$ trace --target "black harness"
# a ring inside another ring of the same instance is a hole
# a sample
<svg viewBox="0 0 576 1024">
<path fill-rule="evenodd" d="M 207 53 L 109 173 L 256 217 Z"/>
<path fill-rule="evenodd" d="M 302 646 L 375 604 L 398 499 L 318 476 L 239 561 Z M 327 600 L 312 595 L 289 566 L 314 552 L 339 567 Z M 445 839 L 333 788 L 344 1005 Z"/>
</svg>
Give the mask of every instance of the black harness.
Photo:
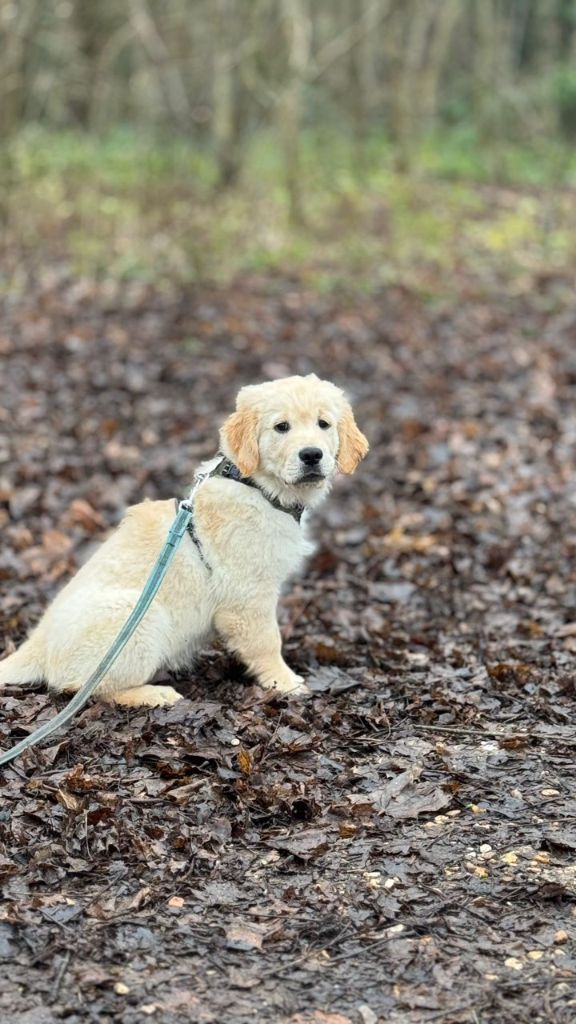
<svg viewBox="0 0 576 1024">
<path fill-rule="evenodd" d="M 289 515 L 299 524 L 304 511 L 304 506 L 300 505 L 292 506 L 284 506 L 279 499 L 269 496 L 252 478 L 243 476 L 240 471 L 230 459 L 223 456 L 217 466 L 203 479 L 220 478 L 233 480 L 258 490 L 273 508 Z M 197 549 L 204 564 L 209 568 L 203 553 L 201 544 L 195 530 L 194 519 L 192 518 L 187 527 L 187 532 Z M 175 499 L 176 508 L 179 509 L 179 500 Z"/>
</svg>

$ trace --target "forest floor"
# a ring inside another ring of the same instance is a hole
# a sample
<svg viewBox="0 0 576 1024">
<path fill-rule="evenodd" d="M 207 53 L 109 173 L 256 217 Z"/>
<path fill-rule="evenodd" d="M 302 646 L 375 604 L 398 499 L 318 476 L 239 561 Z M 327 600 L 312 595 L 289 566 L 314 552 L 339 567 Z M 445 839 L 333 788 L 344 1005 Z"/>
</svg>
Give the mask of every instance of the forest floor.
<svg viewBox="0 0 576 1024">
<path fill-rule="evenodd" d="M 223 651 L 209 648 L 177 683 L 186 698 L 169 710 L 131 711 L 93 702 L 68 728 L 1 771 L 0 844 L 0 1016 L 11 1024 L 178 1022 L 258 1024 L 567 1024 L 576 1018 L 576 716 L 574 706 L 576 643 L 576 316 L 569 277 L 536 269 L 519 281 L 488 274 L 453 277 L 446 296 L 394 283 L 366 293 L 320 294 L 303 273 L 246 274 L 228 287 L 165 287 L 80 280 L 57 264 L 22 276 L 4 307 L 0 328 L 2 383 L 0 414 L 0 651 L 17 645 L 61 584 L 119 518 L 128 502 L 185 494 L 198 461 L 216 450 L 218 422 L 230 411 L 239 383 L 313 370 L 347 387 L 373 449 L 354 477 L 341 478 L 316 520 L 317 554 L 281 600 L 286 660 L 307 678 L 315 696 L 303 703 L 263 695 Z M 54 702 L 39 687 L 4 691 L 0 709 L 0 744 L 4 749 L 56 712 Z"/>
</svg>

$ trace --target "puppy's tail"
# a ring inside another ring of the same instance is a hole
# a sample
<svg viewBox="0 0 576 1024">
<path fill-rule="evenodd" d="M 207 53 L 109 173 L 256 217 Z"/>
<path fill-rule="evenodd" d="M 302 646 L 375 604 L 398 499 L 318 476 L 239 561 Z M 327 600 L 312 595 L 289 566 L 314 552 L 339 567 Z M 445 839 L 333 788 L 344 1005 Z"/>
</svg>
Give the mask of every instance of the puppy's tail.
<svg viewBox="0 0 576 1024">
<path fill-rule="evenodd" d="M 37 637 L 33 636 L 24 642 L 20 648 L 7 658 L 0 661 L 0 687 L 9 684 L 15 685 L 35 682 L 41 680 L 44 676 L 44 665 Z"/>
</svg>

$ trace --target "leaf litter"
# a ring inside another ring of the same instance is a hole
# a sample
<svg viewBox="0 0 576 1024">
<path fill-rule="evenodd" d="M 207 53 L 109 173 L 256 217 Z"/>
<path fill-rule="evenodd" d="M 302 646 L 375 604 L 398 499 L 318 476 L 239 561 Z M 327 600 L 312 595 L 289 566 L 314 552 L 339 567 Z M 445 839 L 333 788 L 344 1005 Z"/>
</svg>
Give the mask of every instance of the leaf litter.
<svg viewBox="0 0 576 1024">
<path fill-rule="evenodd" d="M 4 307 L 0 439 L 0 642 L 8 652 L 22 640 L 54 593 L 135 500 L 185 494 L 195 466 L 217 446 L 217 429 L 241 384 L 291 372 L 329 375 L 349 390 L 373 450 L 355 477 L 340 479 L 316 520 L 317 553 L 283 598 L 280 610 L 287 660 L 309 680 L 314 696 L 304 704 L 262 694 L 217 644 L 177 679 L 186 699 L 170 709 L 129 711 L 93 703 L 62 732 L 3 771 L 0 822 L 2 1017 L 21 1024 L 98 1021 L 280 1022 L 284 1024 L 473 1024 L 572 1021 L 576 1012 L 575 905 L 574 631 L 576 600 L 573 466 L 576 441 L 574 319 L 562 306 L 563 282 L 535 274 L 528 289 L 462 275 L 459 306 L 393 284 L 370 297 L 317 295 L 302 277 L 251 276 L 228 289 L 161 290 L 139 283 L 77 282 L 59 265 L 31 276 Z M 5 748 L 57 710 L 41 687 L 4 691 L 0 711 L 0 743 Z"/>
</svg>

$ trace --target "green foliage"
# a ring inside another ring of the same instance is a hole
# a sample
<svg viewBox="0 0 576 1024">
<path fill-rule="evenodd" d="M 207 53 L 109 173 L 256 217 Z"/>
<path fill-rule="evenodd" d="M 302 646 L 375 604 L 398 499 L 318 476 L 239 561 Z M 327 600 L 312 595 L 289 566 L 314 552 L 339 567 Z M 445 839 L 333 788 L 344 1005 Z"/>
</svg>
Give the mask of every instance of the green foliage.
<svg viewBox="0 0 576 1024">
<path fill-rule="evenodd" d="M 37 129 L 18 134 L 4 150 L 0 204 L 3 213 L 6 266 L 48 258 L 56 253 L 78 273 L 130 279 L 226 282 L 240 272 L 295 268 L 322 290 L 349 288 L 369 290 L 394 281 L 412 284 L 431 297 L 450 287 L 450 270 L 464 261 L 475 275 L 495 272 L 522 274 L 527 266 L 566 267 L 574 257 L 576 244 L 567 228 L 573 214 L 572 192 L 544 187 L 576 182 L 576 160 L 569 148 L 558 143 L 540 150 L 512 146 L 482 147 L 470 129 L 427 136 L 417 154 L 418 177 L 407 176 L 394 169 L 394 149 L 386 138 L 374 136 L 369 140 L 361 179 L 346 138 L 335 134 L 305 135 L 302 154 L 306 224 L 296 231 L 289 223 L 281 157 L 272 134 L 256 135 L 247 153 L 242 180 L 234 191 L 217 191 L 217 168 L 209 153 L 180 139 L 155 141 L 124 129 L 101 139 L 85 134 L 43 132 Z"/>
<path fill-rule="evenodd" d="M 559 186 L 571 186 L 576 184 L 576 154 L 571 146 L 557 138 L 535 138 L 529 145 L 516 142 L 489 143 L 481 139 L 471 123 L 448 132 L 436 132 L 424 138 L 419 150 L 418 164 L 422 171 L 437 177 L 502 185 L 546 187 Z"/>
</svg>

